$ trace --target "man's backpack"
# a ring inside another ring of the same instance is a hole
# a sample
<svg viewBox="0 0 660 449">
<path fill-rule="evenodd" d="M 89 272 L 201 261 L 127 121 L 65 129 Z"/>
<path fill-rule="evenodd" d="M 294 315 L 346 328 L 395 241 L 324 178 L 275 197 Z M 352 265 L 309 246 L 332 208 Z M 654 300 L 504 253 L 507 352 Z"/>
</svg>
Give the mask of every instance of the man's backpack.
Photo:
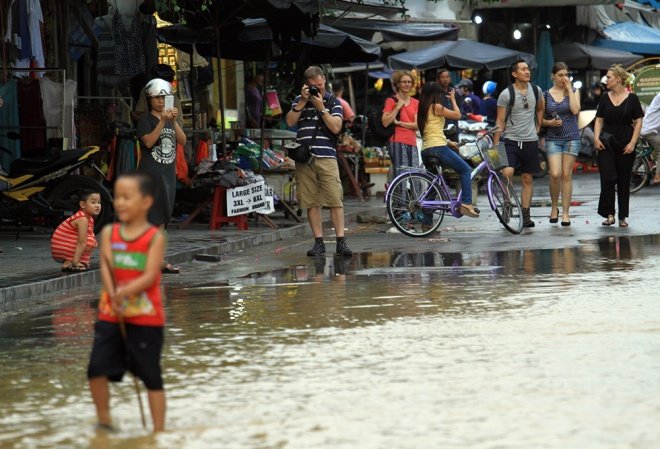
<svg viewBox="0 0 660 449">
<path fill-rule="evenodd" d="M 381 107 L 380 109 L 372 109 L 368 114 L 368 127 L 372 134 L 379 140 L 384 142 L 390 139 L 394 133 L 395 129 L 394 123 L 393 123 L 386 127 L 382 125 L 382 119 L 383 111 Z M 399 101 L 395 96 L 391 96 L 395 101 Z M 397 120 L 400 119 L 400 110 L 397 116 Z"/>
<path fill-rule="evenodd" d="M 506 114 L 504 122 L 506 124 L 510 117 L 511 112 L 515 102 L 515 89 L 512 83 L 508 88 L 509 95 L 509 102 L 507 106 Z M 540 87 L 534 84 L 529 83 L 533 91 L 535 100 L 535 104 L 539 104 L 538 103 L 540 97 L 539 95 Z M 536 113 L 534 112 L 535 121 L 536 119 Z"/>
</svg>

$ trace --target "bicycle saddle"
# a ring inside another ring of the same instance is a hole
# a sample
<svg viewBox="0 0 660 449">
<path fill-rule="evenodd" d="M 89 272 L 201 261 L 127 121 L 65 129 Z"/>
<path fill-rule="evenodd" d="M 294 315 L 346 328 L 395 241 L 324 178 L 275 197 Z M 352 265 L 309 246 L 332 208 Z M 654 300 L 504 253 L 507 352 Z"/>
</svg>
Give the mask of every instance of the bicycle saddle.
<svg viewBox="0 0 660 449">
<path fill-rule="evenodd" d="M 437 175 L 439 172 L 439 168 L 441 165 L 440 160 L 438 157 L 432 156 L 426 156 L 421 159 L 423 159 L 423 163 L 427 169 L 429 171 Z"/>
</svg>

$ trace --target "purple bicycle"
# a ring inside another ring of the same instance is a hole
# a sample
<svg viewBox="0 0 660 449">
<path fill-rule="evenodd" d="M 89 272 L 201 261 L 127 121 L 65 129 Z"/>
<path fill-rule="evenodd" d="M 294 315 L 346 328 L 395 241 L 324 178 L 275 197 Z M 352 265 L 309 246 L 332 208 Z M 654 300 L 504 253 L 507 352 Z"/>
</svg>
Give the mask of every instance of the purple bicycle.
<svg viewBox="0 0 660 449">
<path fill-rule="evenodd" d="M 389 217 L 394 226 L 405 235 L 412 237 L 423 237 L 435 232 L 440 225 L 447 211 L 455 217 L 460 218 L 461 192 L 456 196 L 452 196 L 450 187 L 440 171 L 438 158 L 430 157 L 425 162 L 427 169 L 408 167 L 391 182 L 385 194 L 385 200 Z M 470 175 L 472 180 L 483 175 L 487 177 L 487 193 L 490 206 L 504 227 L 512 233 L 518 234 L 523 230 L 522 207 L 510 180 L 498 172 L 509 163 L 503 143 L 491 149 L 492 135 L 496 129 L 492 129 L 475 141 L 464 145 L 470 149 L 459 151 L 464 158 L 477 164 Z"/>
</svg>

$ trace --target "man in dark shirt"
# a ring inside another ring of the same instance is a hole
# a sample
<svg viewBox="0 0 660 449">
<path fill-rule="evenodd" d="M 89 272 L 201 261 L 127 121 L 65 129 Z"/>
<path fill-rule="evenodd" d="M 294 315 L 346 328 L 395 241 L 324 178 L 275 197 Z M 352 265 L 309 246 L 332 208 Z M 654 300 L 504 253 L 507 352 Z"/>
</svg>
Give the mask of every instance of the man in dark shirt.
<svg viewBox="0 0 660 449">
<path fill-rule="evenodd" d="M 460 94 L 455 90 L 451 84 L 451 76 L 448 69 L 443 68 L 438 71 L 437 80 L 442 90 L 445 95 L 442 99 L 442 103 L 445 108 L 452 109 L 452 104 L 451 99 L 449 96 L 453 88 L 453 90 L 457 104 L 461 104 L 461 99 Z M 455 142 L 458 141 L 458 121 L 456 120 L 445 119 L 445 136 L 447 139 Z"/>
<path fill-rule="evenodd" d="M 294 99 L 291 110 L 287 113 L 286 120 L 288 127 L 298 126 L 297 141 L 308 144 L 313 155 L 312 159 L 307 163 L 296 163 L 296 176 L 297 190 L 300 207 L 306 209 L 310 226 L 315 238 L 315 244 L 306 254 L 311 257 L 324 256 L 326 252 L 323 237 L 321 207 L 330 208 L 330 217 L 336 233 L 336 254 L 340 256 L 353 256 L 345 240 L 344 233 L 344 211 L 342 199 L 343 196 L 336 155 L 337 137 L 342 128 L 343 113 L 341 105 L 337 98 L 326 91 L 326 79 L 320 67 L 312 66 L 304 71 L 305 84 L 301 87 L 301 94 Z"/>
</svg>

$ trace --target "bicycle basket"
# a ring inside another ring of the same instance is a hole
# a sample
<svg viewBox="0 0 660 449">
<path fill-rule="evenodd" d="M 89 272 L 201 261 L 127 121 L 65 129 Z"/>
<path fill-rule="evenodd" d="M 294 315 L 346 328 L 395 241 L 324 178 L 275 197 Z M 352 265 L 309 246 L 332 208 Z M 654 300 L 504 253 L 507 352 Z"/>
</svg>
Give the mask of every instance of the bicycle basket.
<svg viewBox="0 0 660 449">
<path fill-rule="evenodd" d="M 505 146 L 503 142 L 500 142 L 498 146 L 488 149 L 485 153 L 490 167 L 495 170 L 499 170 L 508 166 L 508 159 Z"/>
</svg>

